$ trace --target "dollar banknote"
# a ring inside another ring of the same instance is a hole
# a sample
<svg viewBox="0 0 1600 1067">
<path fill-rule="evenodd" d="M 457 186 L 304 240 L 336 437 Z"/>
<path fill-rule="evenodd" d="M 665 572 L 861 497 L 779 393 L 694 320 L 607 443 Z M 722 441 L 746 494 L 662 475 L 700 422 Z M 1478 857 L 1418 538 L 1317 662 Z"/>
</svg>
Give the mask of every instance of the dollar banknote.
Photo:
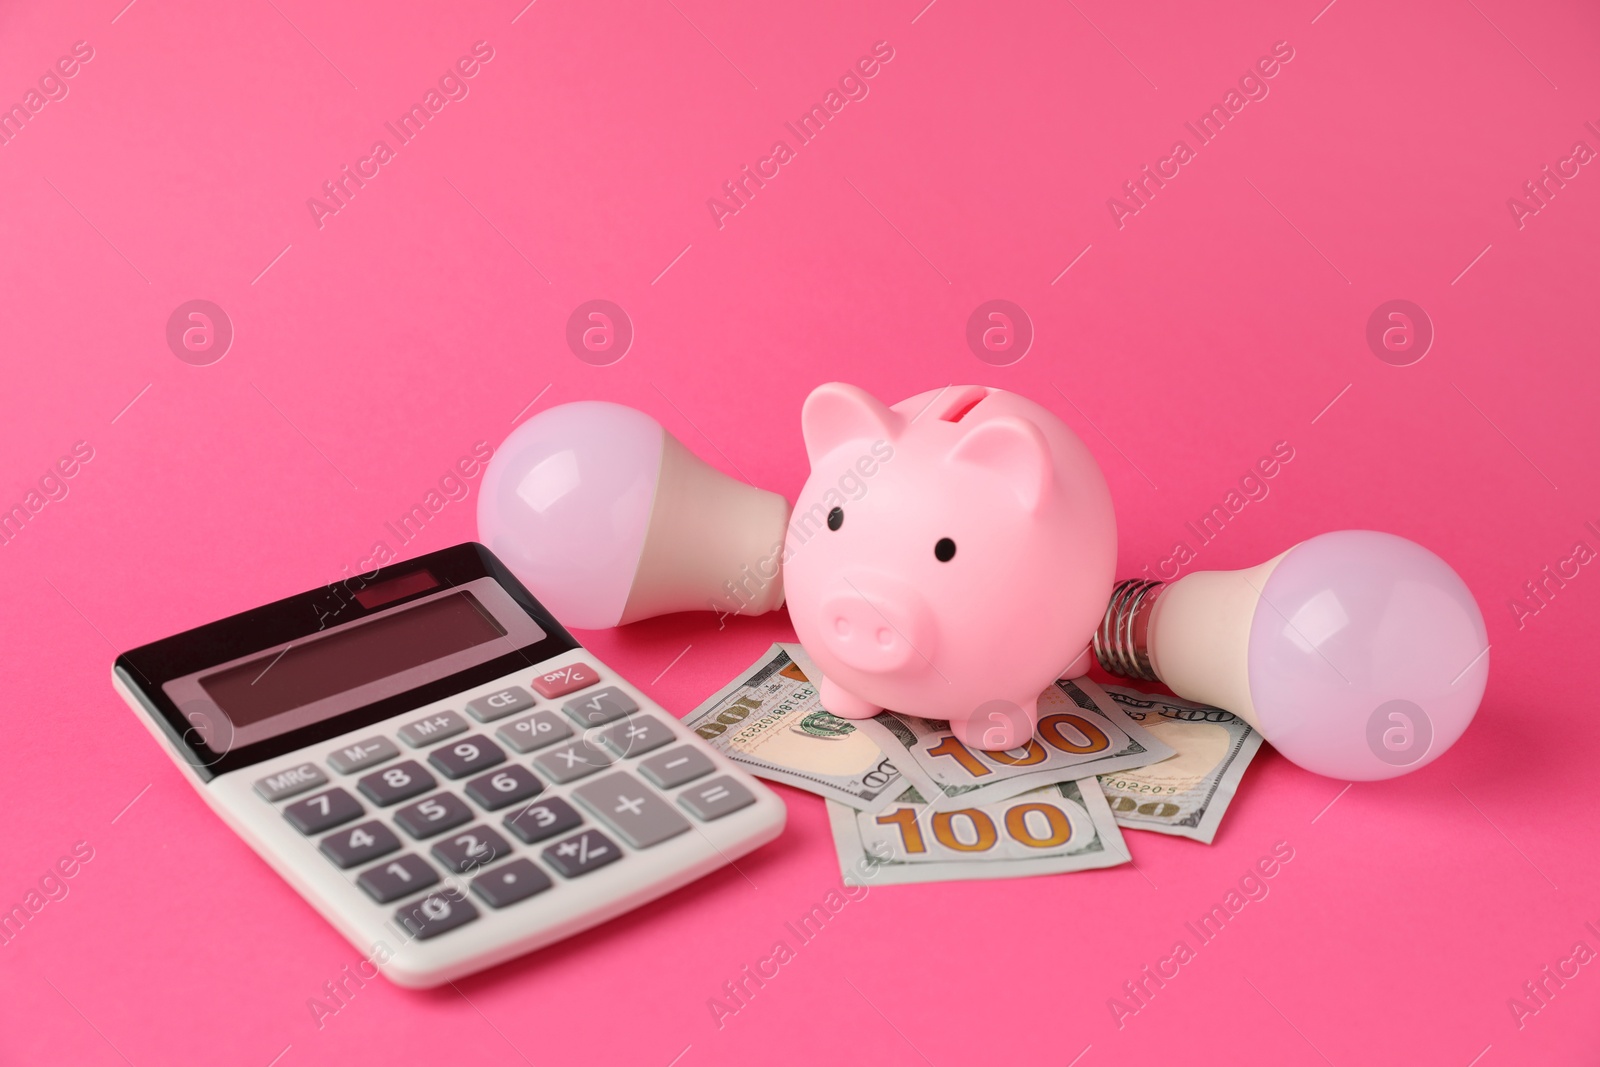
<svg viewBox="0 0 1600 1067">
<path fill-rule="evenodd" d="M 870 737 L 856 729 L 856 724 L 823 710 L 813 679 L 820 677 L 801 646 L 775 644 L 750 667 L 688 715 L 683 722 L 714 747 L 759 777 L 797 787 L 866 812 L 878 811 L 904 792 L 907 784 L 900 771 Z"/>
<path fill-rule="evenodd" d="M 1100 775 L 1099 780 L 1117 823 L 1125 828 L 1148 830 L 1211 843 L 1243 775 L 1263 742 L 1260 734 L 1228 711 L 1175 698 L 1115 686 L 1105 688 L 1108 696 L 1148 733 L 1173 748 L 1176 754 L 1159 763 Z"/>
<path fill-rule="evenodd" d="M 1129 851 L 1094 777 L 1051 784 L 1010 798 L 973 804 L 953 810 L 933 811 L 915 787 L 908 787 L 886 810 L 872 815 L 833 801 L 826 805 L 843 878 L 846 885 L 919 883 L 957 880 L 1010 878 L 1108 867 L 1131 861 Z"/>
<path fill-rule="evenodd" d="M 881 748 L 934 810 L 1002 800 L 1044 785 L 1114 771 L 1129 770 L 1170 758 L 1175 750 L 1131 719 L 1097 684 L 1087 678 L 1054 682 L 1039 698 L 1037 729 L 1024 747 L 998 752 L 971 749 L 958 740 L 944 720 L 924 719 L 895 710 L 855 724 Z"/>
</svg>

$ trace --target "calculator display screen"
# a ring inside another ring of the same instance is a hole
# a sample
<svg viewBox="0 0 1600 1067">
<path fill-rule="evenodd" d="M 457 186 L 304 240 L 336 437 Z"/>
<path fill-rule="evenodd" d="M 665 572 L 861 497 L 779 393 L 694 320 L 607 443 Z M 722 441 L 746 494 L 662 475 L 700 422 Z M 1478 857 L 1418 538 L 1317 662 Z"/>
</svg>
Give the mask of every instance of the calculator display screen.
<svg viewBox="0 0 1600 1067">
<path fill-rule="evenodd" d="M 337 627 L 291 644 L 285 649 L 246 661 L 199 678 L 200 686 L 237 730 L 507 636 L 507 631 L 469 591 L 461 590 L 406 608 L 377 616 L 359 625 Z"/>
</svg>

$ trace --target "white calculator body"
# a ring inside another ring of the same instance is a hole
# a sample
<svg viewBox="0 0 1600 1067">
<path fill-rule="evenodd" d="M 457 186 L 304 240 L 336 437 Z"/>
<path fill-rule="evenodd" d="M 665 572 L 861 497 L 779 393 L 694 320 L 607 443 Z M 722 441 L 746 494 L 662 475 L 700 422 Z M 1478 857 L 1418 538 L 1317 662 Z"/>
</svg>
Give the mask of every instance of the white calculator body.
<svg viewBox="0 0 1600 1067">
<path fill-rule="evenodd" d="M 407 987 L 435 986 L 584 930 L 694 880 L 778 836 L 786 820 L 783 802 L 580 646 L 485 547 L 471 542 L 242 613 L 124 653 L 114 664 L 113 683 L 218 814 L 392 981 Z"/>
</svg>

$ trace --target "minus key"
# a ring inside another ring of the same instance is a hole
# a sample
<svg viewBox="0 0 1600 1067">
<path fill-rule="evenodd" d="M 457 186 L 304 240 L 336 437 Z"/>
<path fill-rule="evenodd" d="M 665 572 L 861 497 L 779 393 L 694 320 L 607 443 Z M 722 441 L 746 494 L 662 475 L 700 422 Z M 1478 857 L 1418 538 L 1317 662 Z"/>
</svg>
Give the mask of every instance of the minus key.
<svg viewBox="0 0 1600 1067">
<path fill-rule="evenodd" d="M 702 750 L 690 745 L 682 745 L 659 753 L 641 761 L 638 770 L 653 784 L 662 789 L 671 789 L 701 777 L 715 769 L 713 762 Z"/>
</svg>

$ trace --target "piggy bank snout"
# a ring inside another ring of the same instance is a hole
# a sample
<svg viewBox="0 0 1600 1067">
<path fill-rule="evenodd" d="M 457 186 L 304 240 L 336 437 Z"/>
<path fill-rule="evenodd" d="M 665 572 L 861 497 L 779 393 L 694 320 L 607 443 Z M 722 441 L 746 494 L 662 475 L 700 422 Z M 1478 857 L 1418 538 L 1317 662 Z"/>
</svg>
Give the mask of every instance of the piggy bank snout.
<svg viewBox="0 0 1600 1067">
<path fill-rule="evenodd" d="M 886 673 L 929 662 L 934 654 L 938 630 L 933 611 L 915 590 L 900 580 L 870 573 L 844 576 L 825 596 L 820 607 L 821 637 L 831 652 L 846 665 L 865 672 Z"/>
</svg>

